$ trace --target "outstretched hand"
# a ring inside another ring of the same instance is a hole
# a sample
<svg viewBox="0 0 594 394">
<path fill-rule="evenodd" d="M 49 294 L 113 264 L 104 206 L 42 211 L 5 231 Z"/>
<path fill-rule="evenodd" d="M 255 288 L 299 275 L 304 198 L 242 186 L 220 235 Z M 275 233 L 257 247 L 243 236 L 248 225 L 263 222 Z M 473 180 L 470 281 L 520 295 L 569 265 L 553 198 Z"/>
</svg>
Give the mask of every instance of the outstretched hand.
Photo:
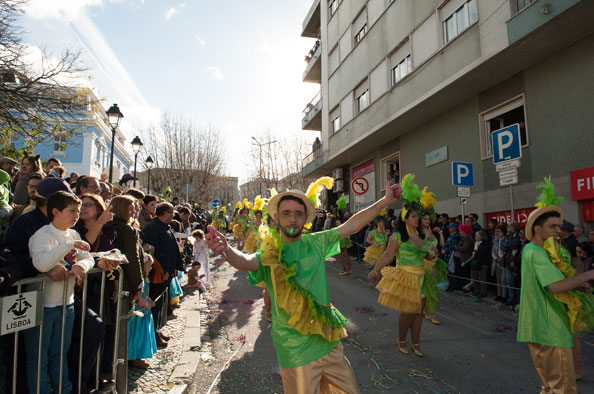
<svg viewBox="0 0 594 394">
<path fill-rule="evenodd" d="M 398 200 L 401 196 L 403 192 L 400 186 L 400 184 L 390 185 L 390 181 L 386 181 L 386 193 L 385 198 L 389 205 Z"/>
<path fill-rule="evenodd" d="M 226 239 L 223 234 L 217 231 L 212 232 L 210 231 L 206 235 L 207 247 L 215 253 L 225 257 L 228 250 L 228 244 Z"/>
</svg>

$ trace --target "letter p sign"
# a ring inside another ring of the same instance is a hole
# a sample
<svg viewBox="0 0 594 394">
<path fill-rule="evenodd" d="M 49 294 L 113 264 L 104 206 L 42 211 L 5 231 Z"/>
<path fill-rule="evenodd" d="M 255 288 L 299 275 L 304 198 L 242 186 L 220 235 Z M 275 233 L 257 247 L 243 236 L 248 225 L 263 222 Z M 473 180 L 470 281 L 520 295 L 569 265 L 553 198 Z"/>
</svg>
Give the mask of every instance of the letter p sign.
<svg viewBox="0 0 594 394">
<path fill-rule="evenodd" d="M 515 124 L 492 132 L 493 160 L 495 164 L 507 161 L 521 158 L 522 154 L 521 145 L 521 140 L 519 124 Z"/>
<path fill-rule="evenodd" d="M 473 173 L 473 164 L 466 162 L 458 162 L 452 161 L 452 184 L 455 186 L 471 187 L 474 186 Z"/>
</svg>

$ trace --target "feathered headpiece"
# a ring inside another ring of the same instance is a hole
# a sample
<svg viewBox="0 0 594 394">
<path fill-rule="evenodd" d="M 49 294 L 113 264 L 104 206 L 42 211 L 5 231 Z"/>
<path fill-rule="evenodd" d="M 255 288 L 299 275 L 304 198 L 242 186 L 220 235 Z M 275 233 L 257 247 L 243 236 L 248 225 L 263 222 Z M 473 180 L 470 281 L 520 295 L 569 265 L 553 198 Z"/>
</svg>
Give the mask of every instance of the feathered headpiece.
<svg viewBox="0 0 594 394">
<path fill-rule="evenodd" d="M 379 223 L 380 221 L 384 223 L 385 226 L 386 222 L 386 216 L 387 212 L 385 208 L 376 216 L 376 217 L 373 222 L 375 224 Z"/>
<path fill-rule="evenodd" d="M 237 202 L 237 205 L 236 203 L 235 209 L 240 209 L 242 208 L 242 204 L 241 202 Z"/>
<path fill-rule="evenodd" d="M 334 179 L 330 177 L 321 177 L 314 182 L 310 184 L 306 192 L 306 196 L 312 203 L 315 209 L 320 205 L 319 197 L 319 193 L 323 190 L 324 186 L 330 190 L 333 188 Z"/>
<path fill-rule="evenodd" d="M 425 186 L 422 191 L 422 197 L 420 201 L 423 208 L 422 215 L 429 215 L 434 222 L 437 216 L 434 207 L 437 201 L 434 197 L 434 193 L 426 191 L 429 187 Z"/>
<path fill-rule="evenodd" d="M 221 212 L 223 212 L 223 214 L 226 214 L 226 208 L 227 207 L 223 206 L 220 211 Z"/>
<path fill-rule="evenodd" d="M 243 208 L 247 208 L 248 207 L 248 203 L 249 203 L 247 198 L 244 198 L 242 204 Z"/>
<path fill-rule="evenodd" d="M 401 199 L 403 206 L 401 215 L 401 219 L 404 220 L 408 211 L 413 210 L 418 212 L 422 212 L 423 207 L 420 201 L 423 196 L 418 186 L 413 182 L 415 175 L 411 174 L 407 174 L 402 178 L 401 185 L 402 192 Z"/>
<path fill-rule="evenodd" d="M 256 211 L 261 211 L 263 207 L 264 203 L 264 201 L 261 197 L 260 195 L 259 195 L 255 197 L 253 208 Z"/>
<path fill-rule="evenodd" d="M 346 203 L 347 205 L 345 194 L 343 193 L 336 203 L 337 209 L 340 212 L 344 210 L 346 207 Z"/>
<path fill-rule="evenodd" d="M 537 186 L 537 190 L 542 190 L 542 193 L 537 197 L 538 203 L 534 204 L 538 208 L 543 208 L 547 206 L 555 205 L 559 205 L 564 201 L 564 197 L 557 197 L 554 195 L 555 191 L 555 188 L 551 181 L 551 176 L 547 177 L 549 178 L 544 178 L 544 184 L 540 184 Z"/>
</svg>

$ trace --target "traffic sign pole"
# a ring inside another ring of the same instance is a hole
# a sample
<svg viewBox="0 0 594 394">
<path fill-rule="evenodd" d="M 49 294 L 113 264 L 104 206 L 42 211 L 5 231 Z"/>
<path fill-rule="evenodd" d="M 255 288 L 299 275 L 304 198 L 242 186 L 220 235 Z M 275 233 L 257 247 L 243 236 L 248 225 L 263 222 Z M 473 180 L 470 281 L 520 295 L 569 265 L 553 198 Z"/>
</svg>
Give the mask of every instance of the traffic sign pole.
<svg viewBox="0 0 594 394">
<path fill-rule="evenodd" d="M 513 189 L 513 185 L 509 185 L 510 196 L 511 210 L 511 222 L 514 222 L 515 212 L 514 213 L 514 208 Z"/>
</svg>

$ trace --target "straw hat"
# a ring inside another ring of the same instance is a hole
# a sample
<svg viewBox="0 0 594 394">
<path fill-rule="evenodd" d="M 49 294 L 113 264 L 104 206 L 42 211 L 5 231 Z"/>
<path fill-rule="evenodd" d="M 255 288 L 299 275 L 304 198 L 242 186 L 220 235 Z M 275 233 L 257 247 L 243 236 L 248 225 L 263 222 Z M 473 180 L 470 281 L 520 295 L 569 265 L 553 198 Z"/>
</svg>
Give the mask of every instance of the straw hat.
<svg viewBox="0 0 594 394">
<path fill-rule="evenodd" d="M 273 217 L 277 214 L 278 206 L 281 200 L 285 196 L 292 196 L 297 198 L 302 201 L 305 205 L 306 209 L 306 224 L 310 223 L 314 220 L 315 216 L 315 209 L 311 201 L 307 197 L 305 193 L 297 189 L 293 189 L 288 191 L 276 194 L 268 201 L 268 209 L 269 215 Z"/>
<path fill-rule="evenodd" d="M 559 213 L 561 222 L 563 219 L 563 213 L 560 207 L 554 205 L 550 205 L 542 208 L 539 208 L 531 212 L 527 220 L 525 228 L 525 234 L 527 239 L 531 241 L 533 237 L 533 230 L 534 222 L 541 216 L 549 212 L 555 212 Z"/>
</svg>

